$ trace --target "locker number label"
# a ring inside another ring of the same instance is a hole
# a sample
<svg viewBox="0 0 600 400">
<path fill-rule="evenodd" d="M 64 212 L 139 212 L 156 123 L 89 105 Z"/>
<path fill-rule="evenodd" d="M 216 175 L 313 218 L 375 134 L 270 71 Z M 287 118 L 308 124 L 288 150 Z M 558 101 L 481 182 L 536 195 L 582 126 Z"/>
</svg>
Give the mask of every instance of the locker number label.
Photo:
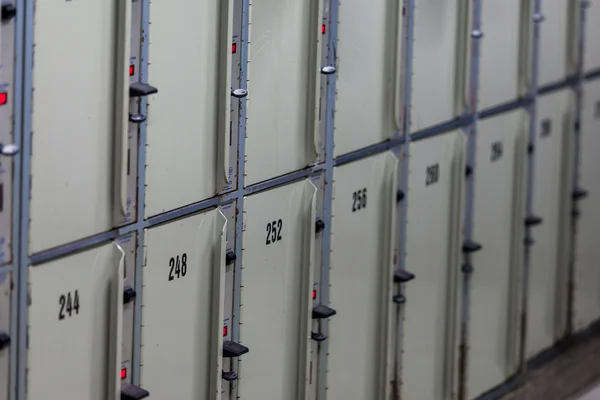
<svg viewBox="0 0 600 400">
<path fill-rule="evenodd" d="M 428 186 L 437 183 L 439 180 L 439 164 L 435 164 L 431 165 L 426 168 L 426 186 Z"/>
<path fill-rule="evenodd" d="M 73 292 L 68 292 L 59 296 L 59 312 L 58 317 L 59 321 L 64 320 L 68 317 L 72 317 L 74 312 L 78 316 L 80 306 L 79 302 L 79 298 L 78 289 Z"/>
<path fill-rule="evenodd" d="M 171 257 L 169 261 L 169 273 L 168 280 L 171 281 L 181 278 L 185 276 L 187 272 L 187 254 L 183 253 L 182 255 L 178 255 L 175 257 Z"/>
<path fill-rule="evenodd" d="M 353 193 L 353 197 L 352 212 L 360 211 L 361 209 L 365 209 L 367 205 L 367 188 L 363 188 L 363 189 L 356 191 Z"/>
<path fill-rule="evenodd" d="M 491 153 L 490 158 L 491 162 L 498 161 L 501 157 L 502 159 L 503 151 L 503 143 L 500 141 L 496 141 L 498 142 L 493 142 L 491 145 Z"/>
<path fill-rule="evenodd" d="M 282 240 L 282 227 L 283 223 L 281 218 L 276 221 L 273 221 L 267 224 L 266 229 L 266 246 Z"/>
</svg>

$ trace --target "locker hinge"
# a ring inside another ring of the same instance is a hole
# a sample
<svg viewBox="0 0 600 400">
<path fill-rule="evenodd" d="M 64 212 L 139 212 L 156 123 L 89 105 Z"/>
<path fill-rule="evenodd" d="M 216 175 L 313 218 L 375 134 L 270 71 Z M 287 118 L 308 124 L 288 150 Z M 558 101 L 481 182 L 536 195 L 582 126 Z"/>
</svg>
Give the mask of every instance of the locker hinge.
<svg viewBox="0 0 600 400">
<path fill-rule="evenodd" d="M 136 298 L 137 294 L 135 290 L 130 286 L 129 285 L 124 288 L 123 295 L 123 304 L 127 304 L 131 302 Z"/>
<path fill-rule="evenodd" d="M 131 114 L 130 112 L 129 117 L 129 121 L 136 124 L 143 123 L 145 120 L 146 122 L 146 116 L 142 114 Z"/>
<path fill-rule="evenodd" d="M 470 176 L 473 174 L 473 167 L 469 165 L 468 164 L 465 168 L 465 176 L 469 177 Z"/>
<path fill-rule="evenodd" d="M 249 352 L 249 348 L 242 345 L 238 343 L 231 341 L 223 341 L 223 351 L 222 356 L 225 358 L 229 358 L 238 357 Z"/>
<path fill-rule="evenodd" d="M 0 350 L 2 350 L 9 346 L 11 339 L 10 341 L 10 336 L 5 332 L 0 332 Z"/>
<path fill-rule="evenodd" d="M 239 99 L 247 97 L 248 93 L 249 92 L 245 89 L 238 88 L 231 91 L 231 96 L 232 96 Z"/>
<path fill-rule="evenodd" d="M 2 5 L 1 18 L 3 22 L 10 20 L 16 16 L 17 10 L 14 4 L 6 4 Z"/>
<path fill-rule="evenodd" d="M 232 371 L 226 372 L 227 371 L 222 371 L 222 379 L 229 382 L 235 381 L 238 379 L 238 375 L 236 372 Z"/>
<path fill-rule="evenodd" d="M 534 226 L 536 226 L 542 224 L 543 220 L 542 218 L 534 215 L 531 215 L 525 219 L 525 226 L 529 227 Z"/>
<path fill-rule="evenodd" d="M 319 219 L 317 219 L 315 223 L 315 233 L 319 233 L 325 229 L 325 223 L 323 220 Z"/>
<path fill-rule="evenodd" d="M 321 68 L 321 74 L 326 75 L 331 75 L 335 73 L 336 72 L 336 68 L 333 66 L 325 66 Z"/>
<path fill-rule="evenodd" d="M 158 93 L 158 89 L 150 85 L 141 82 L 137 82 L 130 85 L 129 94 L 130 97 L 143 97 L 154 94 Z"/>
<path fill-rule="evenodd" d="M 6 156 L 13 156 L 19 153 L 19 146 L 15 144 L 8 144 L 6 145 L 0 144 L 0 154 Z"/>
<path fill-rule="evenodd" d="M 234 262 L 235 262 L 237 258 L 236 254 L 232 251 L 226 253 L 226 265 L 228 266 Z"/>
<path fill-rule="evenodd" d="M 414 279 L 415 278 L 414 274 L 404 269 L 399 268 L 394 271 L 394 282 L 399 283 L 405 283 Z"/>
<path fill-rule="evenodd" d="M 319 305 L 314 306 L 312 310 L 312 319 L 324 319 L 329 318 L 337 314 L 337 311 L 333 309 L 322 304 L 317 304 Z"/>
<path fill-rule="evenodd" d="M 474 270 L 474 269 L 473 265 L 469 263 L 466 263 L 462 265 L 461 269 L 463 273 L 469 274 L 473 272 Z"/>
<path fill-rule="evenodd" d="M 482 249 L 482 245 L 474 241 L 469 239 L 464 242 L 462 246 L 462 251 L 465 253 L 471 253 L 476 252 Z"/>
<path fill-rule="evenodd" d="M 396 202 L 398 203 L 404 200 L 405 196 L 405 195 L 404 191 L 400 190 L 398 190 L 396 196 Z"/>
<path fill-rule="evenodd" d="M 531 143 L 529 143 L 527 149 L 528 154 L 533 154 L 535 150 L 535 148 L 533 144 Z"/>
<path fill-rule="evenodd" d="M 403 304 L 407 301 L 406 300 L 405 296 L 401 295 L 397 295 L 393 296 L 393 302 L 397 304 Z"/>
<path fill-rule="evenodd" d="M 578 188 L 572 193 L 572 199 L 575 200 L 579 200 L 583 199 L 587 197 L 589 193 L 588 191 L 584 189 Z"/>
<path fill-rule="evenodd" d="M 532 246 L 535 242 L 535 240 L 531 237 L 526 237 L 524 240 L 524 245 L 527 246 Z"/>
<path fill-rule="evenodd" d="M 311 339 L 317 342 L 321 342 L 325 341 L 327 337 L 325 334 L 318 332 L 311 332 Z"/>
<path fill-rule="evenodd" d="M 121 384 L 121 400 L 140 400 L 149 397 L 149 392 L 137 386 L 127 383 Z"/>
</svg>

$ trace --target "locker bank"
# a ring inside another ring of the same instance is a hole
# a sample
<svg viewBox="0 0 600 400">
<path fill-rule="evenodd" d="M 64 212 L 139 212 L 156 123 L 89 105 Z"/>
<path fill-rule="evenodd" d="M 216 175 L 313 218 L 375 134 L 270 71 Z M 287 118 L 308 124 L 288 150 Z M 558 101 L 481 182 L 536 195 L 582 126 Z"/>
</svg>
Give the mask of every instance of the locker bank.
<svg viewBox="0 0 600 400">
<path fill-rule="evenodd" d="M 279 1 L 269 0 L 2 0 L 0 30 L 0 400 L 127 400 L 150 399 L 213 400 L 488 400 L 526 388 L 536 370 L 562 358 L 564 343 L 584 345 L 600 331 L 599 209 L 600 93 L 600 0 L 375 0 L 370 2 L 327 0 Z M 569 366 L 590 369 L 578 361 Z"/>
</svg>

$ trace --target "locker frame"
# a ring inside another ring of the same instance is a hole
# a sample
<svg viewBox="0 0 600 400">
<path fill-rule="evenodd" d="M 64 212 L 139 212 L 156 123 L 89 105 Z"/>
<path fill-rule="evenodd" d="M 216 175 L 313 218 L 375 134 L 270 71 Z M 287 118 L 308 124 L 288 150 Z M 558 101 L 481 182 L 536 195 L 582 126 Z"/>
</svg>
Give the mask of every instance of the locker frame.
<svg viewBox="0 0 600 400">
<path fill-rule="evenodd" d="M 316 174 L 323 174 L 329 183 L 333 167 L 402 146 L 406 155 L 411 141 L 423 140 L 459 128 L 470 128 L 473 135 L 477 132 L 477 119 L 490 117 L 518 108 L 534 109 L 537 95 L 571 87 L 577 93 L 576 116 L 580 113 L 581 86 L 584 80 L 600 79 L 600 69 L 585 71 L 582 63 L 585 38 L 585 0 L 579 0 L 580 23 L 578 39 L 579 59 L 577 72 L 562 80 L 538 88 L 534 86 L 526 98 L 512 101 L 478 112 L 471 111 L 463 117 L 415 132 L 410 138 L 398 135 L 388 140 L 333 158 L 333 113 L 335 98 L 335 75 L 329 75 L 327 88 L 326 153 L 325 162 L 245 188 L 243 188 L 243 164 L 245 125 L 241 122 L 238 128 L 238 185 L 235 191 L 208 199 L 144 220 L 144 202 L 146 129 L 144 123 L 139 127 L 138 188 L 138 220 L 133 223 L 31 255 L 28 254 L 30 185 L 31 119 L 34 0 L 14 0 L 17 7 L 25 12 L 17 13 L 16 32 L 15 109 L 15 142 L 21 142 L 21 154 L 14 158 L 15 165 L 22 165 L 14 171 L 13 212 L 13 263 L 0 267 L 0 272 L 13 272 L 15 287 L 12 294 L 11 333 L 14 340 L 11 346 L 11 388 L 10 400 L 25 399 L 26 379 L 27 265 L 53 259 L 109 241 L 124 234 L 138 232 L 136 274 L 141 268 L 143 229 L 213 207 L 237 201 L 237 210 L 243 209 L 243 196 Z M 410 107 L 410 81 L 412 49 L 412 18 L 415 0 L 402 0 L 406 10 L 404 40 L 406 48 L 403 73 L 405 107 Z M 239 88 L 246 89 L 248 22 L 249 0 L 239 0 L 242 4 L 241 66 Z M 329 55 L 332 60 L 337 40 L 338 0 L 331 0 L 329 23 Z M 136 302 L 134 332 L 134 356 L 133 383 L 139 378 L 139 345 L 140 302 Z M 507 391 L 519 384 L 532 360 L 524 364 L 520 375 L 490 392 L 489 396 Z M 147 40 L 142 42 L 141 81 L 148 81 L 147 57 L 148 53 Z M 149 0 L 140 0 L 142 4 L 142 27 L 144 38 L 147 39 L 149 8 Z M 328 222 L 331 217 L 331 185 L 325 185 L 324 218 Z M 232 339 L 236 340 L 238 333 L 239 296 L 234 296 L 234 312 L 232 328 Z M 323 257 L 321 279 L 322 286 L 327 288 L 329 257 Z M 323 255 L 329 254 L 330 224 L 326 223 L 323 239 Z M 478 69 L 479 53 L 473 50 L 470 56 L 471 68 Z M 319 357 L 319 367 L 322 372 L 326 366 L 326 343 Z M 463 318 L 468 317 L 468 295 L 467 290 L 463 295 Z M 240 120 L 244 121 L 246 113 L 246 100 L 240 99 Z M 324 398 L 326 384 L 323 379 L 319 379 L 320 398 Z M 240 260 L 242 244 L 238 239 L 235 248 L 236 255 Z M 534 53 L 532 76 L 537 77 L 537 57 Z M 239 288 L 239 270 L 241 263 L 237 261 L 235 287 Z M 578 145 L 573 152 L 577 170 L 579 155 Z M 242 223 L 240 217 L 236 222 L 236 233 L 241 232 Z M 326 290 L 321 293 L 324 302 L 328 302 L 328 294 Z M 541 0 L 536 0 L 536 11 L 541 11 Z M 141 297 L 141 283 L 136 282 L 136 288 Z M 404 249 L 404 239 L 401 235 L 399 248 Z M 145 108 L 147 100 L 141 99 L 140 108 Z M 408 157 L 404 157 L 402 164 L 408 166 Z M 533 34 L 534 50 L 538 35 Z M 481 0 L 477 0 L 477 5 L 481 8 Z M 401 266 L 404 257 L 399 257 Z M 532 122 L 532 131 L 536 128 Z"/>
</svg>

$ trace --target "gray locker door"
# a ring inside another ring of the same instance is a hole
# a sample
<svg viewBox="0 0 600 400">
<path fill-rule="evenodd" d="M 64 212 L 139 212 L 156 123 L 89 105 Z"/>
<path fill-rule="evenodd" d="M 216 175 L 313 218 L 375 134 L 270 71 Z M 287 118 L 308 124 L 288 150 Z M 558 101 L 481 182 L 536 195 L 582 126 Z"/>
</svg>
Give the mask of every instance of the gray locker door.
<svg viewBox="0 0 600 400">
<path fill-rule="evenodd" d="M 375 0 L 367 2 L 352 1 L 340 4 L 339 13 L 337 54 L 338 59 L 337 63 L 335 131 L 335 155 L 344 154 L 375 143 L 383 141 L 390 137 L 399 129 L 400 109 L 400 59 L 402 43 L 400 25 L 402 10 L 399 2 L 392 0 Z"/>
<path fill-rule="evenodd" d="M 10 340 L 11 326 L 10 327 L 11 313 L 11 294 L 12 278 L 11 273 L 7 272 L 0 275 L 0 400 L 7 400 L 10 392 L 10 356 L 11 346 L 10 342 L 6 342 L 6 339 Z"/>
<path fill-rule="evenodd" d="M 469 337 L 468 390 L 469 398 L 475 398 L 500 384 L 517 371 L 520 351 L 520 328 L 523 269 L 525 194 L 526 131 L 529 126 L 527 115 L 519 110 L 498 117 L 482 120 L 478 126 L 477 152 L 476 161 L 477 169 L 474 211 L 474 237 L 482 246 L 482 250 L 473 255 L 474 274 L 471 279 L 471 306 L 469 326 Z"/>
<path fill-rule="evenodd" d="M 47 1 L 36 5 L 34 34 L 35 62 L 33 69 L 33 88 L 31 194 L 30 251 L 35 252 L 105 231 L 131 214 L 133 207 L 126 194 L 127 147 L 127 115 L 129 104 L 129 82 L 128 77 L 131 16 L 131 2 L 121 1 L 78 2 Z M 116 20 L 117 11 L 124 17 Z"/>
<path fill-rule="evenodd" d="M 446 135 L 414 143 L 411 147 L 410 197 L 407 219 L 406 267 L 417 276 L 415 280 L 406 284 L 403 328 L 402 397 L 406 399 L 422 399 L 441 400 L 451 399 L 455 384 L 458 341 L 458 325 L 460 314 L 457 304 L 457 294 L 460 290 L 459 272 L 460 268 L 462 197 L 464 170 L 464 133 L 453 132 Z"/>
<path fill-rule="evenodd" d="M 466 110 L 466 76 L 467 56 L 466 51 L 469 39 L 468 20 L 468 2 L 464 0 L 450 0 L 441 2 L 421 2 L 415 8 L 413 59 L 411 124 L 410 131 L 414 132 L 452 119 Z"/>
<path fill-rule="evenodd" d="M 223 337 L 222 325 L 224 309 L 226 219 L 218 209 L 145 230 L 145 256 L 143 272 L 142 341 L 140 377 L 140 385 L 151 393 L 153 398 L 190 400 L 197 399 L 220 399 Z"/>
<path fill-rule="evenodd" d="M 540 59 L 539 66 L 539 85 L 544 85 L 564 79 L 568 72 L 573 72 L 573 61 L 571 58 L 572 51 L 568 49 L 572 44 L 569 36 L 570 32 L 576 32 L 571 24 L 570 17 L 572 16 L 571 10 L 577 2 L 569 0 L 555 0 L 544 2 L 542 7 L 545 20 L 540 26 L 540 46 L 539 55 Z M 531 24 L 535 23 L 531 20 Z"/>
<path fill-rule="evenodd" d="M 338 312 L 329 322 L 327 374 L 327 399 L 332 400 L 354 399 L 359 400 L 388 399 L 390 394 L 390 376 L 394 353 L 392 333 L 396 308 L 392 306 L 395 239 L 395 221 L 398 159 L 391 153 L 385 153 L 342 166 L 334 169 L 334 194 L 332 226 L 332 246 L 330 280 L 330 306 Z"/>
<path fill-rule="evenodd" d="M 533 200 L 533 212 L 544 220 L 542 224 L 534 228 L 533 233 L 535 244 L 531 249 L 530 271 L 528 295 L 526 354 L 528 358 L 549 347 L 563 335 L 565 327 L 568 254 L 568 243 L 570 231 L 570 207 L 567 202 L 571 192 L 570 176 L 571 172 L 571 120 L 572 103 L 569 89 L 552 94 L 540 97 L 538 101 L 538 133 Z"/>
<path fill-rule="evenodd" d="M 289 1 L 271 0 L 262 0 L 251 3 L 251 39 L 248 69 L 249 89 L 247 117 L 246 160 L 246 186 L 255 183 L 304 168 L 316 160 L 318 151 L 320 78 L 321 50 L 321 28 L 322 0 Z"/>
<path fill-rule="evenodd" d="M 530 15 L 527 7 L 527 3 L 520 0 L 486 0 L 482 7 L 482 29 L 485 35 L 481 40 L 480 76 L 479 87 L 480 91 L 478 109 L 483 109 L 516 99 L 525 88 L 523 79 L 528 73 L 528 68 L 520 69 L 522 57 L 528 55 L 528 48 L 529 40 L 520 38 L 528 38 L 529 36 L 520 31 L 527 30 L 530 25 L 521 21 Z"/>
<path fill-rule="evenodd" d="M 27 400 L 57 399 L 72 400 L 120 400 L 120 384 L 124 259 L 124 252 L 115 244 L 106 244 L 97 248 L 29 268 L 29 309 L 27 373 Z"/>
<path fill-rule="evenodd" d="M 238 398 L 250 400 L 308 399 L 309 390 L 310 359 L 311 297 L 313 279 L 314 231 L 316 188 L 308 179 L 245 198 L 241 294 L 240 342 L 250 348 L 250 352 L 240 358 L 239 371 Z"/>
<path fill-rule="evenodd" d="M 575 249 L 575 272 L 574 321 L 576 330 L 582 330 L 600 317 L 600 292 L 598 288 L 600 281 L 600 247 L 597 242 L 600 235 L 600 214 L 598 210 L 598 204 L 600 197 L 600 161 L 599 157 L 600 151 L 600 82 L 592 81 L 584 85 L 584 106 L 582 112 L 580 187 L 588 191 L 588 198 L 578 201 L 578 207 L 581 212 L 577 234 L 577 243 Z M 600 3 L 594 6 L 600 8 Z"/>
<path fill-rule="evenodd" d="M 213 196 L 229 183 L 230 110 L 231 75 L 232 0 L 181 0 L 174 6 L 171 2 L 157 1 L 150 4 L 149 57 L 149 74 L 153 84 L 159 89 L 159 93 L 150 97 L 148 111 L 146 179 L 146 215 L 151 216 Z"/>
<path fill-rule="evenodd" d="M 584 60 L 584 67 L 586 71 L 589 70 L 600 68 L 600 46 L 597 45 L 597 38 L 600 37 L 600 0 L 591 0 L 586 12 L 586 46 Z"/>
</svg>

